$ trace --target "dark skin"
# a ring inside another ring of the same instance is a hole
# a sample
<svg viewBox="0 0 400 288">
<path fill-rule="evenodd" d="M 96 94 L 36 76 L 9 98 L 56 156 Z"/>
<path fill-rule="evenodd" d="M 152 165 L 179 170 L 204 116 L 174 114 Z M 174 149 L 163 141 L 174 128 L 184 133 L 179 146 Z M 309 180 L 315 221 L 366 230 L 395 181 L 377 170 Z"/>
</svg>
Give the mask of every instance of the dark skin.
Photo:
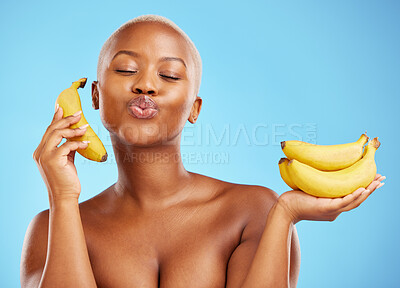
<svg viewBox="0 0 400 288">
<path fill-rule="evenodd" d="M 332 221 L 342 212 L 355 208 L 363 202 L 382 180 L 378 174 L 368 193 L 361 194 L 361 189 L 332 204 L 329 199 L 321 200 L 298 191 L 288 191 L 280 197 L 273 191 L 262 186 L 234 184 L 186 171 L 180 157 L 181 132 L 186 121 L 195 123 L 201 110 L 202 99 L 195 94 L 193 61 L 187 45 L 180 35 L 169 27 L 153 23 L 141 23 L 123 31 L 110 49 L 106 63 L 98 80 L 92 83 L 93 106 L 99 110 L 102 122 L 110 134 L 118 168 L 118 181 L 93 198 L 78 204 L 80 185 L 73 163 L 76 149 L 87 147 L 83 143 L 66 144 L 65 149 L 55 147 L 62 139 L 84 134 L 84 130 L 70 129 L 70 125 L 79 121 L 80 116 L 62 118 L 62 108 L 57 111 L 34 155 L 48 189 L 50 208 L 38 214 L 30 224 L 24 244 L 21 265 L 21 287 L 64 287 L 101 287 L 296 287 L 300 264 L 299 242 L 294 224 L 303 219 Z M 126 103 L 138 95 L 148 95 L 160 106 L 159 113 L 152 119 L 136 119 L 126 112 Z M 121 50 L 135 51 L 138 56 L 120 55 L 110 62 L 112 55 Z M 164 56 L 180 57 L 187 66 L 178 61 L 159 61 Z M 163 155 L 156 159 L 154 155 Z"/>
</svg>

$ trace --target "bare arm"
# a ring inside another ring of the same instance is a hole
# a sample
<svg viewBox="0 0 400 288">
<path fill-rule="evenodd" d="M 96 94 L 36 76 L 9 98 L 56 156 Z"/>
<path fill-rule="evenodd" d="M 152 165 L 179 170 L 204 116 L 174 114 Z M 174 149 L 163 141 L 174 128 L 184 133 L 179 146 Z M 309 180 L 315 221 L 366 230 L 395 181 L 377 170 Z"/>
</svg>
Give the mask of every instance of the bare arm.
<svg viewBox="0 0 400 288">
<path fill-rule="evenodd" d="M 80 215 L 78 201 L 72 199 L 52 204 L 49 211 L 45 211 L 37 215 L 30 225 L 26 235 L 22 252 L 21 265 L 21 287 L 96 287 L 96 283 L 94 277 L 91 267 L 82 225 Z"/>
<path fill-rule="evenodd" d="M 244 288 L 250 287 L 254 288 L 259 287 L 296 287 L 299 268 L 299 258 L 300 256 L 299 249 L 295 248 L 298 244 L 297 243 L 295 228 L 290 218 L 286 216 L 287 214 L 277 202 L 270 211 L 263 234 L 248 273 L 241 287 Z M 291 249 L 291 245 L 295 246 L 293 250 Z M 293 259 L 291 259 L 291 251 L 293 255 Z"/>
<path fill-rule="evenodd" d="M 78 200 L 81 188 L 74 163 L 75 151 L 80 148 L 84 149 L 88 144 L 77 141 L 68 141 L 58 147 L 63 138 L 69 138 L 82 135 L 86 129 L 70 129 L 70 125 L 79 121 L 81 115 L 64 117 L 61 107 L 55 114 L 52 122 L 46 131 L 41 142 L 33 155 L 47 187 L 49 195 L 50 208 L 48 212 L 39 213 L 31 223 L 27 231 L 23 247 L 21 263 L 21 287 L 72 287 L 76 288 L 83 287 L 97 287 L 90 262 L 80 215 Z"/>
<path fill-rule="evenodd" d="M 351 210 L 359 206 L 376 189 L 383 185 L 381 182 L 385 177 L 377 174 L 374 181 L 365 189 L 360 188 L 348 195 L 341 198 L 318 198 L 297 190 L 288 191 L 282 194 L 269 211 L 269 214 L 260 241 L 257 241 L 257 233 L 251 232 L 247 241 L 242 242 L 237 248 L 231 258 L 228 268 L 228 280 L 229 288 L 238 287 L 242 288 L 273 287 L 283 288 L 288 287 L 292 288 L 296 286 L 299 271 L 300 259 L 300 253 L 297 238 L 295 231 L 294 224 L 302 220 L 327 221 L 333 221 L 343 212 Z"/>
<path fill-rule="evenodd" d="M 257 198 L 256 203 L 263 203 L 253 208 L 256 212 L 252 219 L 246 226 L 243 233 L 240 245 L 236 248 L 229 261 L 227 275 L 227 288 L 255 287 L 296 287 L 300 268 L 300 253 L 299 242 L 295 226 L 287 219 L 286 214 L 281 214 L 280 209 L 276 207 L 277 195 L 274 191 L 264 187 L 259 187 L 262 196 Z"/>
<path fill-rule="evenodd" d="M 49 228 L 49 234 L 46 263 L 39 287 L 54 287 L 56 282 L 58 287 L 97 287 L 90 262 L 79 210 L 78 199 L 71 198 L 60 201 L 51 205 L 50 209 Z"/>
</svg>

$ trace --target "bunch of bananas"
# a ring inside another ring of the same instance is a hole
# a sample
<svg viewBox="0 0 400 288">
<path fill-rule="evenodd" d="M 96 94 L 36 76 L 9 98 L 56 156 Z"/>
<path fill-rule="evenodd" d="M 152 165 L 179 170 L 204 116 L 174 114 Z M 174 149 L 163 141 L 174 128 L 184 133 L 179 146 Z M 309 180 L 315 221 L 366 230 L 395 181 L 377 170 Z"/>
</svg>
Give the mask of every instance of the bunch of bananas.
<svg viewBox="0 0 400 288">
<path fill-rule="evenodd" d="M 80 97 L 77 90 L 78 88 L 82 88 L 86 85 L 87 78 L 82 78 L 77 81 L 73 82 L 71 86 L 60 93 L 56 101 L 56 105 L 58 103 L 63 110 L 63 116 L 64 118 L 68 116 L 73 115 L 75 112 L 82 111 Z M 77 152 L 86 158 L 90 160 L 99 162 L 103 162 L 107 160 L 107 153 L 105 148 L 103 144 L 99 138 L 90 126 L 88 126 L 87 130 L 83 136 L 76 137 L 70 138 L 66 141 L 72 140 L 73 141 L 82 141 L 89 140 L 90 142 L 85 149 L 78 149 Z M 70 126 L 73 129 L 79 127 L 88 123 L 82 112 L 79 122 Z"/>
<path fill-rule="evenodd" d="M 333 145 L 318 145 L 295 140 L 281 142 L 282 149 L 287 158 L 281 158 L 279 162 L 280 175 L 286 184 L 294 190 L 300 190 L 314 196 L 331 198 L 342 197 L 349 194 L 362 187 L 366 188 L 374 179 L 377 171 L 374 155 L 380 144 L 377 137 L 369 141 L 363 152 L 363 148 L 369 139 L 366 134 L 362 134 L 360 138 L 355 142 L 345 144 Z"/>
</svg>

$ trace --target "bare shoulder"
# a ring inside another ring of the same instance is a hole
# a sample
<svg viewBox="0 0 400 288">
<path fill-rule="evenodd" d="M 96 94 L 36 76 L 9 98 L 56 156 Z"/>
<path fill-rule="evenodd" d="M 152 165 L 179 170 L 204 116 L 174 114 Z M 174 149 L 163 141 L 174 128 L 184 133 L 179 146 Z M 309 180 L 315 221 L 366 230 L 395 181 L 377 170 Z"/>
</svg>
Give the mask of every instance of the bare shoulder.
<svg viewBox="0 0 400 288">
<path fill-rule="evenodd" d="M 271 189 L 267 187 L 259 185 L 254 185 L 234 183 L 221 180 L 205 176 L 202 177 L 207 177 L 211 181 L 218 182 L 225 192 L 231 194 L 229 195 L 234 196 L 251 202 L 255 201 L 256 202 L 260 201 L 265 204 L 265 202 L 275 202 L 279 195 Z"/>
<path fill-rule="evenodd" d="M 242 200 L 245 200 L 245 204 L 246 203 L 255 209 L 258 208 L 264 209 L 269 208 L 275 203 L 279 196 L 276 192 L 269 188 L 264 186 L 256 185 L 236 184 L 232 183 L 232 185 L 230 189 L 230 193 L 234 194 L 234 195 Z"/>
<path fill-rule="evenodd" d="M 240 242 L 241 244 L 246 243 L 247 248 L 243 248 L 246 250 L 245 254 L 254 254 L 265 227 L 270 210 L 276 202 L 279 196 L 275 191 L 267 187 L 259 185 L 252 185 L 233 183 L 210 178 L 206 180 L 218 184 L 220 197 L 225 205 L 221 205 L 227 209 L 224 211 L 235 211 L 236 218 L 241 224 L 241 237 Z"/>
<path fill-rule="evenodd" d="M 47 248 L 48 225 L 49 223 L 49 209 L 45 209 L 47 210 L 42 211 L 35 216 L 31 221 L 27 229 L 25 236 L 24 242 L 23 253 L 30 251 L 31 246 L 34 245 L 36 250 L 38 248 Z M 31 256 L 31 254 L 26 254 L 25 256 Z"/>
<path fill-rule="evenodd" d="M 26 232 L 21 255 L 20 271 L 21 283 L 21 287 L 38 287 L 43 270 L 46 261 L 47 251 L 48 230 L 49 218 L 49 210 L 47 209 L 37 214 L 31 221 Z"/>
<path fill-rule="evenodd" d="M 38 287 L 39 285 L 46 261 L 47 253 L 49 226 L 50 210 L 47 209 L 40 212 L 33 217 L 28 226 L 25 235 L 21 253 L 20 270 L 20 275 L 21 287 Z M 98 198 L 94 197 L 79 204 L 79 208 L 82 215 L 86 214 L 90 211 L 93 211 L 93 206 Z"/>
<path fill-rule="evenodd" d="M 21 253 L 20 272 L 21 287 L 38 287 L 44 267 L 46 262 L 48 241 L 49 225 L 50 210 L 47 209 L 40 212 L 33 217 L 28 226 L 26 232 Z M 95 201 L 89 199 L 86 204 L 80 203 L 79 206 L 81 213 L 89 211 L 91 206 L 90 204 Z"/>
<path fill-rule="evenodd" d="M 232 184 L 228 192 L 230 194 L 230 198 L 236 199 L 233 204 L 239 206 L 243 212 L 242 216 L 246 218 L 246 225 L 244 230 L 243 237 L 246 237 L 250 229 L 257 234 L 258 234 L 256 238 L 260 236 L 265 226 L 266 220 L 268 216 L 269 212 L 277 200 L 279 196 L 276 192 L 271 189 L 270 188 L 258 185 Z M 242 237 L 242 241 L 244 240 Z"/>
<path fill-rule="evenodd" d="M 240 210 L 245 211 L 254 216 L 258 215 L 262 217 L 262 215 L 267 215 L 272 206 L 275 204 L 279 196 L 276 192 L 269 188 L 259 185 L 239 184 L 225 181 L 202 175 L 197 175 L 200 177 L 205 177 L 204 180 L 208 187 L 216 187 L 217 192 L 216 193 L 231 205 L 236 207 L 240 207 Z"/>
</svg>

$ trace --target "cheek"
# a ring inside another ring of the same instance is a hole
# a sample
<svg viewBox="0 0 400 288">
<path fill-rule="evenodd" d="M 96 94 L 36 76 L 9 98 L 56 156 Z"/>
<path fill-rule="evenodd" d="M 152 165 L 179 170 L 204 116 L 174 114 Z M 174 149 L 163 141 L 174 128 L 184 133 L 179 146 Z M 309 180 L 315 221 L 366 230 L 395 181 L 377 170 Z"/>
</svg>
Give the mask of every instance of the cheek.
<svg viewBox="0 0 400 288">
<path fill-rule="evenodd" d="M 168 107 L 168 112 L 167 114 L 166 112 L 168 119 L 164 122 L 169 124 L 168 131 L 175 134 L 180 132 L 183 128 L 190 114 L 192 103 L 186 99 L 180 99 L 176 101 L 174 101 L 174 105 L 170 105 L 170 107 Z"/>
<path fill-rule="evenodd" d="M 100 92 L 99 99 L 99 109 L 101 120 L 103 124 L 108 131 L 113 131 L 115 127 L 118 123 L 117 124 L 118 119 L 121 115 L 120 107 L 121 103 L 119 103 L 118 99 L 115 99 L 114 93 L 110 93 L 110 91 L 105 90 Z"/>
</svg>

